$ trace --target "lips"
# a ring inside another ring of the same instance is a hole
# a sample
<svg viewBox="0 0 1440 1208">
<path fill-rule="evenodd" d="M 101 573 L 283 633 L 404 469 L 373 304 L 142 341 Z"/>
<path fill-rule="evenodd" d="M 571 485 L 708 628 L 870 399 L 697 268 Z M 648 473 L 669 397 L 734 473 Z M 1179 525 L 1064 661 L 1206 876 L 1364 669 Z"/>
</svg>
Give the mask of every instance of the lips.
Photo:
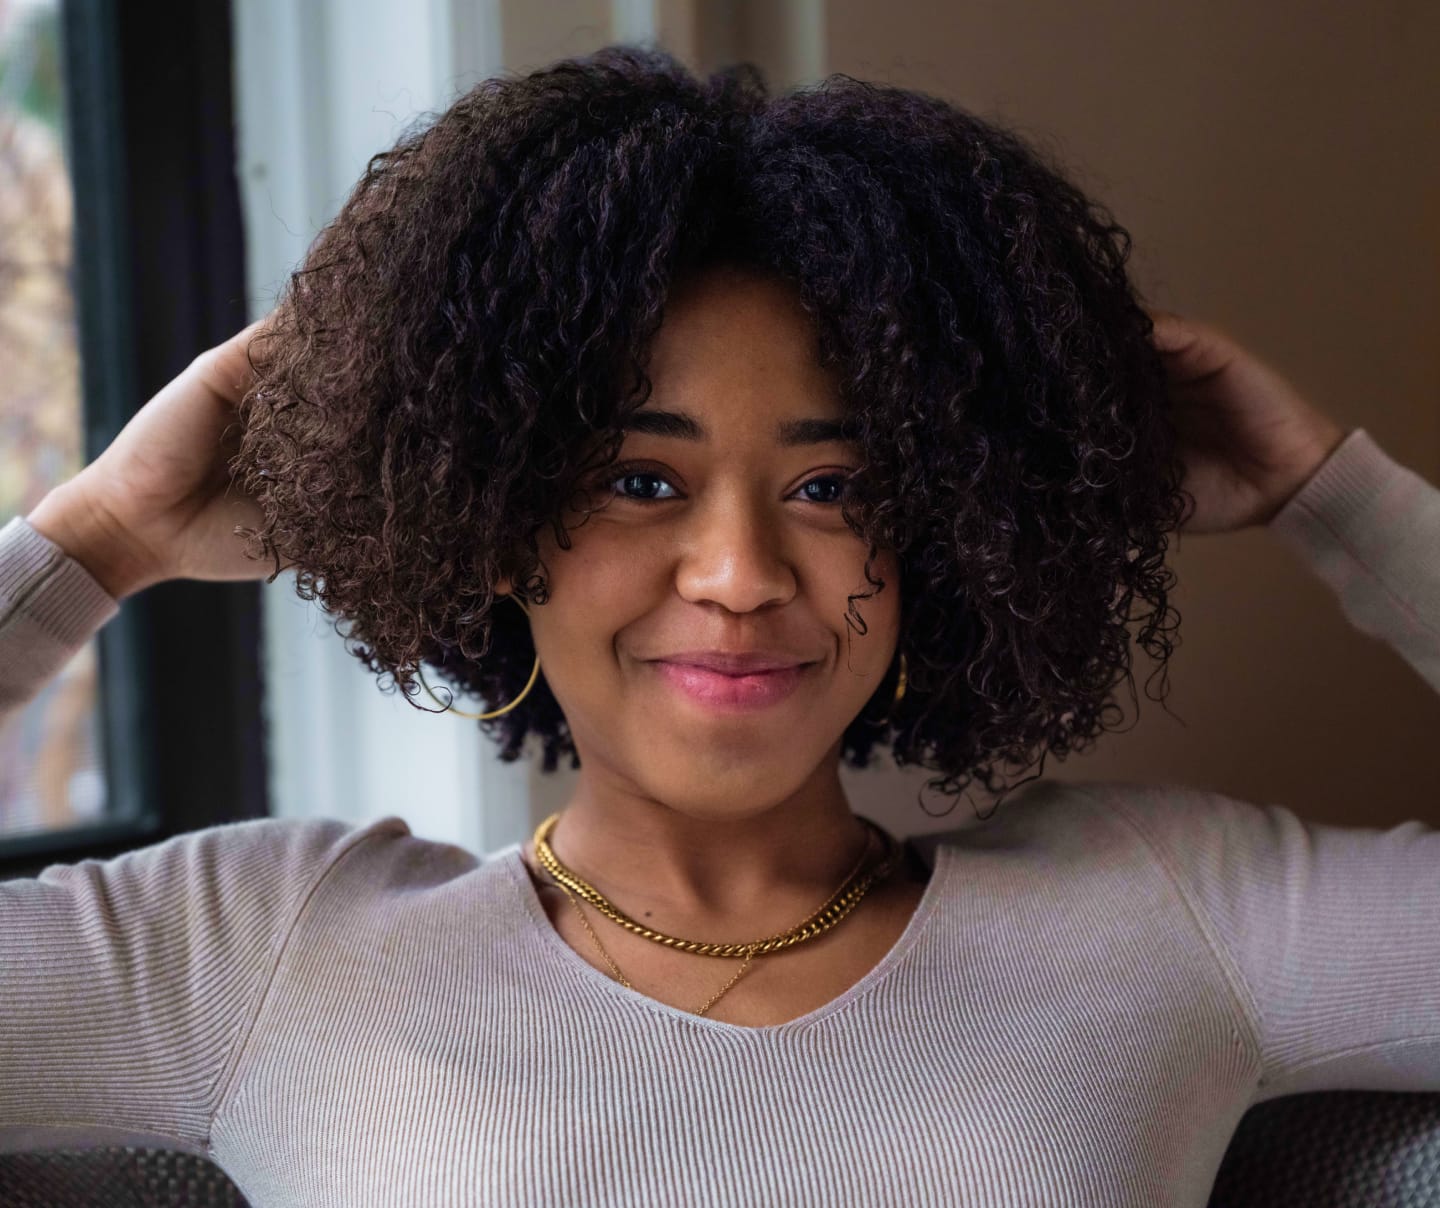
<svg viewBox="0 0 1440 1208">
<path fill-rule="evenodd" d="M 781 702 L 797 690 L 811 664 L 791 665 L 738 674 L 698 665 L 658 659 L 653 664 L 663 681 L 692 702 L 716 711 L 732 713 L 768 708 Z"/>
<path fill-rule="evenodd" d="M 728 675 L 737 676 L 785 670 L 805 665 L 807 661 L 783 652 L 760 651 L 730 652 L 715 650 L 698 650 L 665 655 L 660 661 L 672 664 L 693 666 Z"/>
</svg>

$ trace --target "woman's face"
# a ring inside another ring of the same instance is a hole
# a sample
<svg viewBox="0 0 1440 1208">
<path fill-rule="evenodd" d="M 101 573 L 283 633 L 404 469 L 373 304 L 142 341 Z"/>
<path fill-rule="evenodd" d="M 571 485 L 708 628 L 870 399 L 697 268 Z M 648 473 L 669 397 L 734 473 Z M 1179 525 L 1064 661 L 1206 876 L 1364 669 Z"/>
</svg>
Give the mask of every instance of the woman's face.
<svg viewBox="0 0 1440 1208">
<path fill-rule="evenodd" d="M 844 473 L 860 465 L 860 448 L 836 431 L 843 410 L 834 380 L 815 360 L 815 335 L 797 297 L 783 283 L 727 268 L 712 271 L 672 293 L 647 371 L 654 386 L 637 429 L 627 431 L 619 470 L 589 485 L 590 519 L 567 516 L 573 547 L 562 551 L 546 528 L 539 547 L 551 592 L 545 605 L 530 607 L 531 626 L 543 673 L 566 716 L 591 791 L 640 795 L 696 818 L 736 818 L 758 813 L 807 788 L 834 782 L 843 731 L 883 680 L 896 648 L 899 610 L 898 563 L 890 550 L 875 559 L 874 573 L 887 587 L 857 605 L 869 628 L 863 638 L 846 627 L 847 596 L 871 590 L 863 574 L 866 546 L 840 517 Z M 752 653 L 803 667 L 736 678 L 680 664 L 697 652 Z"/>
</svg>

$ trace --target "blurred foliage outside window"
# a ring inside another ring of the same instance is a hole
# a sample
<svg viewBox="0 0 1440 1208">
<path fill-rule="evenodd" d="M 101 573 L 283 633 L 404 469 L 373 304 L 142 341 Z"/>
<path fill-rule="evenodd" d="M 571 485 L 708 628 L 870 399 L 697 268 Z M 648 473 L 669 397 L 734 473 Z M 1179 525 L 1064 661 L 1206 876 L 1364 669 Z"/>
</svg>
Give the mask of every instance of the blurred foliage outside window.
<svg viewBox="0 0 1440 1208">
<path fill-rule="evenodd" d="M 0 0 L 0 525 L 33 509 L 51 488 L 78 473 L 85 464 L 76 306 L 73 287 L 72 186 L 66 158 L 59 0 Z M 0 726 L 0 835 L 67 828 L 103 816 L 106 796 L 97 730 L 97 643 L 93 638 L 31 702 Z"/>
</svg>

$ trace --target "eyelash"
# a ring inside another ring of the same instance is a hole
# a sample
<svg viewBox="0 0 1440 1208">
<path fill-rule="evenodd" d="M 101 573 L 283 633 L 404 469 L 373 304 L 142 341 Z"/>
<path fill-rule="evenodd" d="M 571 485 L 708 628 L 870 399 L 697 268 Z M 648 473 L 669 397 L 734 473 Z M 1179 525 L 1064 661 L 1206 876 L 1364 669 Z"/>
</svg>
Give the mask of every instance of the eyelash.
<svg viewBox="0 0 1440 1208">
<path fill-rule="evenodd" d="M 613 497 L 642 504 L 668 502 L 672 500 L 628 495 L 614 489 L 617 484 L 628 478 L 642 475 L 655 478 L 668 483 L 663 474 L 643 464 L 622 464 L 601 476 L 599 485 L 609 489 Z M 804 491 L 811 483 L 830 481 L 841 484 L 841 493 L 837 499 L 823 501 L 808 499 L 803 501 L 823 507 L 838 507 L 845 501 L 844 490 L 847 477 L 837 474 L 826 474 L 813 477 L 800 486 L 796 491 Z"/>
</svg>

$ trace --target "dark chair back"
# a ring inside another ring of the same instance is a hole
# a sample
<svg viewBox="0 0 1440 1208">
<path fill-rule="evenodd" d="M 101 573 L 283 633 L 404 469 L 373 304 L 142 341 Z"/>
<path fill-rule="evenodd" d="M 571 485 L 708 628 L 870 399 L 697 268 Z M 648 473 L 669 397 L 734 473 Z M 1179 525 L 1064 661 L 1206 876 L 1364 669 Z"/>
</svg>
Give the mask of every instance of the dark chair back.
<svg viewBox="0 0 1440 1208">
<path fill-rule="evenodd" d="M 174 1151 L 110 1147 L 81 1151 L 52 1151 L 30 1154 L 0 1155 L 0 1204 L 5 1208 L 250 1208 L 248 1203 L 222 1170 L 204 1158 Z"/>
<path fill-rule="evenodd" d="M 1211 1208 L 1440 1208 L 1440 1094 L 1356 1091 L 1335 1091 L 1288 1095 L 1253 1105 L 1243 1116 L 1226 1151 L 1209 1200 Z"/>
</svg>

